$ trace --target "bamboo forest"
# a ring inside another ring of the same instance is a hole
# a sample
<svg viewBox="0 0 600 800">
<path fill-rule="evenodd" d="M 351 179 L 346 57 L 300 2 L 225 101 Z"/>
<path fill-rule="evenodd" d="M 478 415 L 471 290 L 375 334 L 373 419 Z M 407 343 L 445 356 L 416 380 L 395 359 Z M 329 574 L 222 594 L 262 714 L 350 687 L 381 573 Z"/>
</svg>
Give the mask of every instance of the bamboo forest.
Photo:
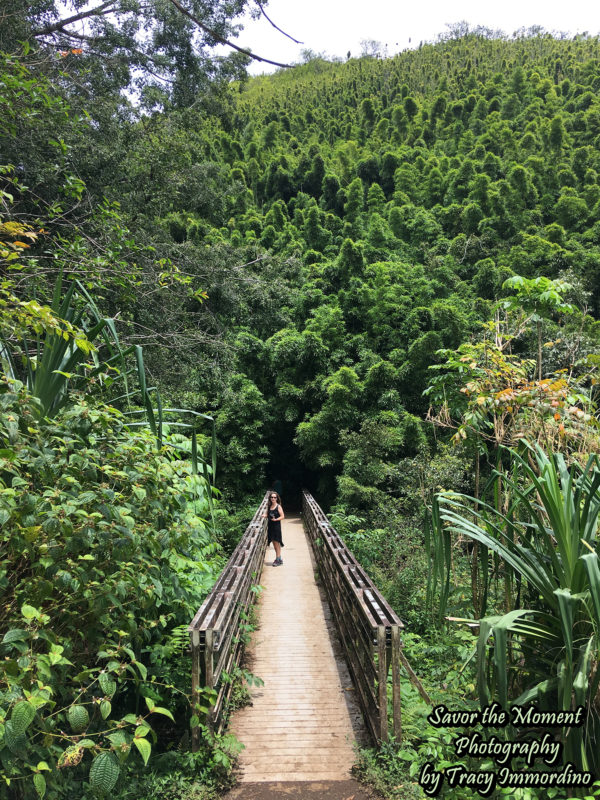
<svg viewBox="0 0 600 800">
<path fill-rule="evenodd" d="M 256 775 L 235 714 L 258 715 L 260 689 L 273 713 L 288 688 L 270 689 L 268 659 L 293 623 L 314 618 L 278 593 L 314 583 L 316 606 L 352 595 L 372 629 L 351 611 L 331 614 L 349 659 L 350 678 L 319 692 L 359 701 L 368 734 L 349 748 L 348 790 L 293 797 L 337 800 L 506 797 L 528 800 L 600 797 L 600 66 L 598 37 L 551 34 L 539 27 L 508 34 L 458 23 L 435 40 L 388 58 L 376 52 L 336 59 L 306 51 L 302 62 L 251 78 L 246 67 L 257 56 L 238 46 L 216 56 L 215 43 L 237 42 L 234 21 L 247 0 L 110 0 L 98 3 L 6 0 L 0 17 L 0 797 L 9 800 L 218 800 L 244 788 L 240 766 Z M 190 625 L 217 595 L 228 600 L 236 627 L 225 644 L 218 682 L 205 653 L 224 642 Z M 267 549 L 268 508 L 283 509 L 284 551 Z M 243 533 L 250 542 L 243 604 L 228 576 L 242 574 Z M 308 577 L 298 577 L 303 519 Z M 335 589 L 328 589 L 329 571 L 345 570 Z M 270 596 L 276 603 L 274 623 L 264 620 Z M 257 637 L 266 654 L 242 652 Z M 305 644 L 288 659 L 300 663 L 312 640 Z M 323 762 L 330 734 L 322 723 Z"/>
</svg>

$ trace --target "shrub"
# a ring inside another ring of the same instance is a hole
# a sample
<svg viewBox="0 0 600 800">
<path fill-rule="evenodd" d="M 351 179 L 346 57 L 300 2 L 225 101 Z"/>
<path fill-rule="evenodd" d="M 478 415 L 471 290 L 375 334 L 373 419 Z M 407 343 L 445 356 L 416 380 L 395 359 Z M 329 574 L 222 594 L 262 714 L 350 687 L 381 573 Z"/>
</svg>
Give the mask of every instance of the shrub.
<svg viewBox="0 0 600 800">
<path fill-rule="evenodd" d="M 52 788 L 52 797 L 80 797 L 88 783 L 95 790 L 112 791 L 131 751 L 138 754 L 137 767 L 147 763 L 152 747 L 164 748 L 177 732 L 172 714 L 187 715 L 189 703 L 181 685 L 165 682 L 165 675 L 179 681 L 185 676 L 165 670 L 166 659 L 180 656 L 180 648 L 164 649 L 174 628 L 188 622 L 214 581 L 223 560 L 207 522 L 209 486 L 167 442 L 159 451 L 150 430 L 128 428 L 124 415 L 112 408 L 78 401 L 51 420 L 40 418 L 38 404 L 18 382 L 3 380 L 0 386 L 0 666 L 0 760 L 11 798 L 33 798 Z"/>
</svg>

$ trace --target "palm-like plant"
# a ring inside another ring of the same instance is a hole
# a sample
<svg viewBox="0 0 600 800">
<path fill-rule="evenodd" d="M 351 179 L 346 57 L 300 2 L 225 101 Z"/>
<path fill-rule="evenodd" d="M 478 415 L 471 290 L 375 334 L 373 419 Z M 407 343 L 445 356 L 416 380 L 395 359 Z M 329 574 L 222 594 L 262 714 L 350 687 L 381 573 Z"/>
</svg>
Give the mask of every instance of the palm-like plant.
<svg viewBox="0 0 600 800">
<path fill-rule="evenodd" d="M 549 457 L 539 446 L 524 445 L 523 455 L 509 450 L 516 471 L 511 479 L 503 476 L 504 488 L 510 499 L 505 515 L 492 506 L 462 495 L 446 492 L 435 498 L 432 541 L 436 552 L 434 563 L 443 586 L 442 600 L 447 601 L 451 551 L 447 538 L 455 533 L 480 544 L 485 560 L 491 551 L 496 560 L 508 565 L 516 579 L 508 612 L 481 619 L 477 654 L 479 702 L 488 704 L 494 696 L 506 707 L 510 698 L 520 703 L 534 702 L 547 709 L 567 710 L 580 705 L 587 706 L 588 724 L 583 728 L 564 729 L 565 759 L 587 770 L 597 758 L 593 744 L 599 718 L 596 697 L 600 676 L 600 572 L 597 531 L 600 508 L 600 464 L 597 456 L 591 456 L 584 467 L 577 464 L 568 465 L 560 453 Z"/>
<path fill-rule="evenodd" d="M 142 409 L 130 409 L 130 415 L 144 414 L 144 422 L 131 422 L 129 426 L 148 425 L 155 436 L 160 449 L 165 443 L 167 430 L 182 428 L 190 433 L 190 438 L 170 437 L 168 444 L 173 456 L 183 453 L 190 458 L 196 488 L 205 499 L 212 513 L 212 489 L 216 473 L 216 440 L 213 417 L 191 410 L 163 408 L 159 392 L 147 385 L 142 348 L 138 345 L 122 346 L 113 320 L 102 316 L 93 298 L 80 281 L 72 281 L 63 294 L 63 277 L 61 271 L 56 279 L 51 307 L 36 306 L 33 322 L 25 326 L 33 335 L 22 338 L 19 349 L 14 335 L 12 339 L 0 338 L 0 357 L 3 369 L 13 378 L 23 378 L 31 394 L 37 399 L 41 416 L 54 417 L 69 401 L 73 390 L 89 388 L 92 378 L 111 387 L 117 379 L 124 385 L 124 392 L 117 398 L 114 388 L 110 388 L 109 402 L 125 401 L 129 404 L 133 394 L 141 396 Z M 210 463 L 198 445 L 197 428 L 201 419 L 210 421 L 212 428 L 212 450 Z M 174 420 L 166 423 L 166 413 L 176 413 L 193 421 Z M 133 374 L 137 382 L 135 391 L 130 388 L 128 378 Z M 203 479 L 198 480 L 200 471 Z"/>
<path fill-rule="evenodd" d="M 6 339 L 0 342 L 4 369 L 14 378 L 22 377 L 32 395 L 38 400 L 43 416 L 53 417 L 67 403 L 70 391 L 89 383 L 90 379 L 104 374 L 117 365 L 122 368 L 121 374 L 126 381 L 125 359 L 135 351 L 136 347 L 122 348 L 113 320 L 101 315 L 92 297 L 78 281 L 73 281 L 63 294 L 62 274 L 58 274 L 54 288 L 52 304 L 49 308 L 39 307 L 40 314 L 45 310 L 53 325 L 33 326 L 28 337 L 23 337 L 19 347 L 17 341 Z M 97 349 L 103 345 L 105 349 L 102 360 L 98 358 Z"/>
</svg>

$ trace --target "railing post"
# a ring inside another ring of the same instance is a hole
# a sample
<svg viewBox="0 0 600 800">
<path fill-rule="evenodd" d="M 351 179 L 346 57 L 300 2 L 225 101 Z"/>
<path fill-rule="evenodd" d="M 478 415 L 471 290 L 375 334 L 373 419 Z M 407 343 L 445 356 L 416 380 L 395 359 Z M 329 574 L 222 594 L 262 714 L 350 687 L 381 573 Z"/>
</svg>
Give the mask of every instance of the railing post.
<svg viewBox="0 0 600 800">
<path fill-rule="evenodd" d="M 394 735 L 399 739 L 401 732 L 399 663 L 404 663 L 401 648 L 400 633 L 403 627 L 402 623 L 355 558 L 344 544 L 310 494 L 304 490 L 303 495 L 304 521 L 321 575 L 322 584 L 330 603 L 332 613 L 357 691 L 357 696 L 370 732 L 375 741 L 389 740 L 387 683 L 390 663 L 394 664 L 392 687 L 394 692 L 392 701 Z M 316 548 L 315 544 L 319 538 L 323 546 Z"/>
<path fill-rule="evenodd" d="M 231 672 L 233 664 L 240 664 L 244 645 L 239 638 L 240 621 L 254 599 L 251 589 L 253 582 L 260 576 L 266 548 L 266 520 L 261 516 L 268 500 L 266 494 L 212 590 L 201 606 L 188 627 L 191 637 L 192 673 L 192 698 L 194 707 L 201 701 L 203 688 L 208 687 L 216 691 L 216 700 L 207 713 L 206 720 L 208 728 L 219 733 L 225 718 L 223 713 L 230 695 L 232 684 L 222 681 L 223 672 Z M 197 750 L 200 743 L 200 728 L 192 729 L 192 749 Z"/>
<path fill-rule="evenodd" d="M 379 625 L 377 629 L 378 678 L 379 727 L 379 737 L 381 741 L 388 741 L 387 697 L 387 678 L 388 668 L 386 655 L 386 633 L 384 625 Z"/>
<path fill-rule="evenodd" d="M 391 630 L 392 641 L 391 646 L 392 673 L 393 695 L 393 730 L 395 739 L 397 743 L 401 743 L 402 739 L 401 699 L 400 666 L 400 653 L 401 645 L 400 630 L 398 626 L 394 625 Z"/>
<path fill-rule="evenodd" d="M 196 707 L 199 702 L 199 692 L 201 680 L 201 653 L 199 632 L 195 630 L 191 632 L 192 681 L 192 713 L 197 715 Z M 191 736 L 192 751 L 195 752 L 199 749 L 200 739 L 200 731 L 199 726 L 192 727 Z"/>
<path fill-rule="evenodd" d="M 214 688 L 213 654 L 213 629 L 207 628 L 205 635 L 204 664 L 204 679 L 205 685 L 211 688 Z M 207 726 L 211 732 L 214 728 L 215 721 L 213 718 L 213 707 L 211 706 L 207 713 Z"/>
</svg>

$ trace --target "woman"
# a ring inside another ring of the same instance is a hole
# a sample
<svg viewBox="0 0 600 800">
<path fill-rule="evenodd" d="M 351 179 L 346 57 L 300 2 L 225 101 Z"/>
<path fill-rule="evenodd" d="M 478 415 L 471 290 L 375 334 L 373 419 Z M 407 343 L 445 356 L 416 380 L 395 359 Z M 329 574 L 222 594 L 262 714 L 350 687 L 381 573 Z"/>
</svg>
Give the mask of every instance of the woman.
<svg viewBox="0 0 600 800">
<path fill-rule="evenodd" d="M 279 566 L 283 564 L 281 557 L 281 547 L 283 547 L 281 525 L 281 521 L 285 518 L 278 493 L 271 491 L 269 497 L 267 511 L 263 516 L 268 518 L 268 544 L 273 543 L 275 550 L 276 557 L 272 566 Z"/>
</svg>

